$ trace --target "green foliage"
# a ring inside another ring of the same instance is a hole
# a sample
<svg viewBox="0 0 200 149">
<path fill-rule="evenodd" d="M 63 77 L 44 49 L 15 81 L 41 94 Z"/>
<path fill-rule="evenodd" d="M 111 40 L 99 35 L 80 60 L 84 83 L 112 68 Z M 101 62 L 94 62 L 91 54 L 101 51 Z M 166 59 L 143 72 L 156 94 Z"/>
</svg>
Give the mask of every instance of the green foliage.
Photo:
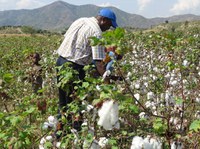
<svg viewBox="0 0 200 149">
<path fill-rule="evenodd" d="M 191 124 L 189 128 L 189 130 L 193 131 L 198 132 L 200 131 L 200 120 L 194 120 Z"/>
<path fill-rule="evenodd" d="M 127 33 L 125 29 L 121 28 L 116 28 L 115 30 L 111 30 L 107 31 L 102 34 L 102 38 L 91 37 L 91 43 L 89 43 L 93 46 L 100 45 L 104 45 L 102 46 L 108 47 L 112 46 L 113 47 L 117 47 L 116 52 L 116 53 L 120 55 L 124 55 L 126 53 L 131 50 L 131 45 L 128 39 L 129 37 L 130 39 L 130 34 Z"/>
<path fill-rule="evenodd" d="M 38 148 L 39 142 L 42 136 L 51 134 L 54 131 L 44 130 L 40 128 L 49 115 L 57 115 L 57 85 L 67 89 L 66 83 L 75 83 L 74 93 L 70 96 L 75 100 L 69 105 L 70 111 L 73 116 L 78 116 L 80 110 L 86 110 L 87 104 L 92 104 L 95 108 L 93 111 L 96 115 L 86 112 L 84 116 L 88 124 L 79 134 L 79 141 L 74 145 L 75 138 L 73 134 L 68 134 L 60 141 L 63 148 L 83 147 L 85 139 L 89 146 L 95 140 L 105 135 L 108 139 L 108 148 L 130 148 L 133 136 L 146 136 L 159 137 L 165 145 L 172 140 L 177 139 L 183 140 L 186 147 L 193 148 L 199 144 L 199 134 L 200 124 L 195 113 L 199 110 L 199 103 L 196 101 L 199 97 L 199 38 L 200 31 L 199 28 L 193 28 L 181 30 L 175 28 L 176 33 L 171 30 L 149 31 L 131 33 L 121 28 L 103 33 L 102 39 L 92 38 L 91 41 L 92 45 L 116 46 L 120 48 L 119 53 L 124 55 L 123 60 L 116 64 L 116 68 L 113 72 L 113 74 L 122 76 L 123 81 L 114 81 L 109 84 L 105 84 L 102 80 L 91 75 L 93 67 L 87 66 L 84 68 L 86 72 L 86 78 L 82 83 L 76 76 L 77 72 L 72 70 L 67 66 L 55 68 L 55 64 L 57 57 L 54 50 L 60 45 L 61 37 L 56 35 L 48 36 L 4 36 L 0 37 L 0 55 L 1 59 L 0 70 L 0 94 L 3 100 L 1 100 L 0 121 L 0 148 Z M 113 100 L 119 104 L 120 129 L 106 130 L 97 125 L 98 118 L 97 111 L 102 102 L 108 100 Z M 31 67 L 30 59 L 29 55 L 35 52 L 40 53 L 41 57 L 40 63 L 42 67 L 44 83 L 43 88 L 39 95 L 33 93 L 31 84 L 28 80 L 28 71 Z M 47 100 L 47 106 L 46 113 L 43 113 L 38 109 L 37 102 Z M 170 91 L 169 97 L 173 97 L 174 102 L 181 107 L 177 108 L 164 99 Z M 61 69 L 60 74 L 61 84 L 56 84 L 56 69 Z M 52 142 L 45 142 L 45 148 L 52 148 Z M 147 102 L 156 102 L 154 107 L 145 105 Z M 134 94 L 140 95 L 138 102 L 135 101 Z M 94 134 L 88 133 L 90 126 L 94 129 Z M 177 124 L 172 123 L 174 117 L 179 120 Z M 148 91 L 154 94 L 151 98 L 147 96 Z M 71 127 L 67 125 L 65 130 L 69 131 Z M 83 101 L 86 105 L 79 105 Z M 174 84 L 173 78 L 177 79 Z M 194 135 L 188 139 L 189 135 Z M 145 115 L 141 116 L 142 111 Z M 64 119 L 65 123 L 68 120 Z M 136 86 L 138 82 L 139 87 Z"/>
</svg>

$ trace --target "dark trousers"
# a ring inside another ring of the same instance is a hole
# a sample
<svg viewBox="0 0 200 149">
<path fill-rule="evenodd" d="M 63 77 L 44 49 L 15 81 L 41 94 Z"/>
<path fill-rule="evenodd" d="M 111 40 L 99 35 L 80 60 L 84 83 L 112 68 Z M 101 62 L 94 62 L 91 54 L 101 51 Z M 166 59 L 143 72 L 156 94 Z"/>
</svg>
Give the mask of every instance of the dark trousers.
<svg viewBox="0 0 200 149">
<path fill-rule="evenodd" d="M 59 109 L 58 114 L 59 112 L 58 118 L 61 118 L 61 114 L 62 112 L 66 112 L 68 108 L 67 107 L 68 104 L 72 102 L 72 97 L 71 99 L 70 95 L 73 91 L 74 85 L 72 81 L 69 85 L 69 92 L 67 92 L 61 88 L 58 88 L 59 96 Z M 83 80 L 85 76 L 85 71 L 83 69 L 84 66 L 71 62 L 64 58 L 60 56 L 59 56 L 56 63 L 56 66 L 60 66 L 64 64 L 65 63 L 69 63 L 69 67 L 73 68 L 73 69 L 78 71 L 78 78 L 81 80 Z M 57 76 L 57 80 L 59 83 L 59 76 Z"/>
</svg>

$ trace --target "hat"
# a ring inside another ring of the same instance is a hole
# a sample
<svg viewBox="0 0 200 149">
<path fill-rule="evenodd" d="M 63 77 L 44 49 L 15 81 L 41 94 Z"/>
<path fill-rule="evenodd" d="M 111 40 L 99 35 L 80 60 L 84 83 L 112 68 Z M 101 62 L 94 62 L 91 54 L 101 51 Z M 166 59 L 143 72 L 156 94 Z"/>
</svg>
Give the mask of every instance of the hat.
<svg viewBox="0 0 200 149">
<path fill-rule="evenodd" d="M 107 18 L 111 20 L 112 21 L 112 25 L 114 28 L 118 27 L 117 23 L 116 22 L 116 17 L 115 13 L 111 10 L 107 8 L 104 8 L 99 11 L 99 15 Z"/>
</svg>

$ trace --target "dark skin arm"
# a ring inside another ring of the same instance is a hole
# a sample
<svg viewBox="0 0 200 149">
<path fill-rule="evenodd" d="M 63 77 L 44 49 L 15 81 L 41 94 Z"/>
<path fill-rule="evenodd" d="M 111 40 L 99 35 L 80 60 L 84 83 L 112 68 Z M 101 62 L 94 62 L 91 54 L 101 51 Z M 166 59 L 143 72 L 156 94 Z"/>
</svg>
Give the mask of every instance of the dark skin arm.
<svg viewBox="0 0 200 149">
<path fill-rule="evenodd" d="M 102 77 L 105 71 L 106 71 L 104 66 L 103 62 L 99 60 L 95 60 L 95 61 L 96 68 L 98 72 Z"/>
</svg>

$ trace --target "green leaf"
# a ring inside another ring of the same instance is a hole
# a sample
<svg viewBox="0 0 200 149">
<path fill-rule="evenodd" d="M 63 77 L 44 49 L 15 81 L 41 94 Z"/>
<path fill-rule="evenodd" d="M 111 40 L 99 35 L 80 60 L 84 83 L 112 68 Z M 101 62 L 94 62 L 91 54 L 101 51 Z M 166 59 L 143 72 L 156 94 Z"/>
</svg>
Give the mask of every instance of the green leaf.
<svg viewBox="0 0 200 149">
<path fill-rule="evenodd" d="M 87 88 L 91 85 L 87 82 L 83 82 L 82 85 L 82 87 Z"/>
<path fill-rule="evenodd" d="M 153 123 L 153 127 L 155 132 L 161 135 L 162 134 L 164 134 L 167 128 L 166 124 L 165 124 L 161 118 L 157 118 Z"/>
<path fill-rule="evenodd" d="M 29 114 L 33 113 L 36 109 L 35 107 L 30 107 L 30 109 L 26 110 L 25 113 Z"/>
<path fill-rule="evenodd" d="M 13 77 L 14 76 L 10 73 L 7 73 L 3 75 L 3 80 L 8 83 L 10 83 L 12 81 Z"/>
<path fill-rule="evenodd" d="M 139 113 L 139 108 L 135 105 L 130 105 L 129 108 L 133 113 Z"/>
<path fill-rule="evenodd" d="M 53 147 L 53 144 L 50 142 L 45 142 L 44 146 L 45 148 L 49 148 Z"/>
<path fill-rule="evenodd" d="M 13 126 L 15 126 L 22 121 L 22 117 L 20 116 L 13 116 L 11 117 L 10 118 L 10 122 L 11 122 Z"/>
<path fill-rule="evenodd" d="M 101 92 L 100 95 L 100 99 L 104 99 L 111 98 L 112 97 L 110 93 Z"/>
<path fill-rule="evenodd" d="M 189 128 L 189 130 L 195 131 L 196 132 L 200 131 L 200 120 L 194 120 L 191 124 Z"/>
<path fill-rule="evenodd" d="M 114 139 L 109 139 L 108 143 L 113 146 L 114 145 L 118 144 L 116 143 L 118 142 Z"/>
</svg>

